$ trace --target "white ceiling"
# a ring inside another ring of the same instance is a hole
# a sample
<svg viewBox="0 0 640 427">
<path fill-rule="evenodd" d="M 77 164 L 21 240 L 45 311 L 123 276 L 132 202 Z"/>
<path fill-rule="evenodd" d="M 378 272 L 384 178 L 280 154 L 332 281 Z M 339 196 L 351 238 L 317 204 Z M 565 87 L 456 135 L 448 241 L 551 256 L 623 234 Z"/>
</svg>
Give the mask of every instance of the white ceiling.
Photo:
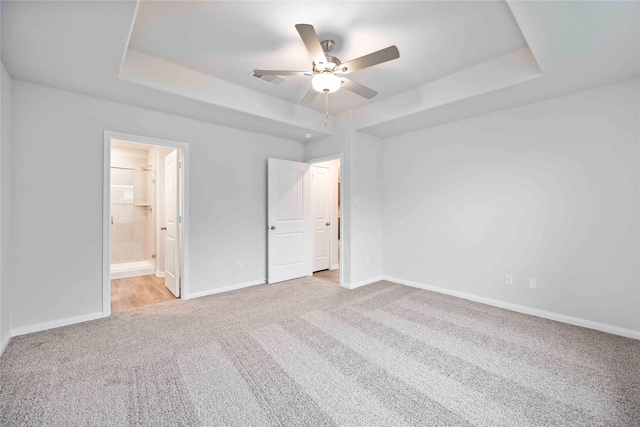
<svg viewBox="0 0 640 427">
<path fill-rule="evenodd" d="M 323 113 L 298 105 L 306 90 L 306 84 L 290 79 L 276 88 L 247 76 L 254 67 L 304 69 L 309 67 L 309 57 L 293 25 L 297 23 L 312 23 L 321 37 L 328 36 L 337 41 L 336 56 L 345 61 L 395 43 L 400 51 L 400 59 L 351 74 L 353 79 L 381 93 L 368 104 L 354 94 L 339 91 L 331 101 L 335 112 L 354 107 L 354 128 L 383 138 L 443 123 L 640 76 L 640 2 L 535 1 L 455 2 L 224 2 L 145 2 L 119 1 L 1 1 L 1 59 L 12 78 L 302 142 L 306 131 L 312 131 L 311 141 L 332 134 L 332 126 L 324 127 Z"/>
<path fill-rule="evenodd" d="M 294 26 L 299 23 L 313 24 L 320 40 L 331 39 L 337 43 L 332 53 L 344 62 L 393 45 L 398 46 L 400 59 L 350 74 L 349 78 L 380 92 L 371 102 L 344 89 L 330 96 L 330 113 L 337 114 L 362 106 L 526 47 L 526 43 L 506 3 L 501 1 L 487 2 L 313 2 L 142 2 L 137 12 L 129 45 L 130 49 L 290 102 L 299 103 L 310 87 L 310 77 L 292 77 L 278 87 L 250 76 L 254 68 L 311 71 L 311 59 Z M 324 97 L 317 97 L 312 107 L 324 112 Z"/>
</svg>

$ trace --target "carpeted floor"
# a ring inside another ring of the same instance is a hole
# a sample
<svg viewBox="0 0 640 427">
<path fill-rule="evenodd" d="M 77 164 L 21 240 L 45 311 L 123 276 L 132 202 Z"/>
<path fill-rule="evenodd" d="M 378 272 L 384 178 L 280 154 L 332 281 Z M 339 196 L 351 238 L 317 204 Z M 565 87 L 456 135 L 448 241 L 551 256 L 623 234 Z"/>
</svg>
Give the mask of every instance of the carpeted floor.
<svg viewBox="0 0 640 427">
<path fill-rule="evenodd" d="M 243 426 L 288 425 L 402 426 L 407 425 L 549 426 L 566 425 L 611 426 L 640 426 L 640 341 L 620 337 L 532 317 L 426 291 L 384 282 L 348 291 L 311 277 L 278 284 L 261 286 L 194 300 L 165 303 L 119 314 L 109 318 L 14 338 L 0 361 L 0 424 L 18 426 L 140 425 L 159 426 L 238 425 Z"/>
</svg>

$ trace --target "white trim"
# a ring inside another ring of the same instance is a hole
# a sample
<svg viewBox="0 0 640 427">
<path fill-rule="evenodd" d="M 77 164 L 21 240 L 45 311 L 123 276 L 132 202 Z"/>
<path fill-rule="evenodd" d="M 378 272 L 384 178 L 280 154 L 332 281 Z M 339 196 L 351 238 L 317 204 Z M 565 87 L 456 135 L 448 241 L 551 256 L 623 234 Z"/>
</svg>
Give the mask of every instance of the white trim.
<svg viewBox="0 0 640 427">
<path fill-rule="evenodd" d="M 477 296 L 472 294 L 424 284 L 407 280 L 386 276 L 385 275 L 384 280 L 408 286 L 453 296 L 464 299 L 517 312 L 573 325 L 634 339 L 640 339 L 640 331 L 633 330 L 574 317 L 542 310 L 516 304 L 501 301 L 489 298 Z"/>
<path fill-rule="evenodd" d="M 156 270 L 155 273 L 156 276 L 159 277 L 165 277 L 165 272 L 163 271 Z"/>
<path fill-rule="evenodd" d="M 103 285 L 102 308 L 102 313 L 103 317 L 109 317 L 111 310 L 111 300 L 110 267 L 111 263 L 110 242 L 110 189 L 107 187 L 110 186 L 110 177 L 111 161 L 110 157 L 111 151 L 111 136 L 108 131 L 104 131 L 104 138 L 103 167 L 103 233 L 102 237 L 103 243 L 103 250 L 102 254 L 103 262 Z"/>
<path fill-rule="evenodd" d="M 345 210 L 350 216 L 350 211 L 345 202 L 344 193 L 344 168 L 345 170 L 344 153 L 338 153 L 322 157 L 304 160 L 305 162 L 311 164 L 340 159 L 339 176 L 340 185 L 339 198 L 341 202 L 340 209 L 340 228 L 339 233 L 340 237 L 339 241 L 340 249 L 340 257 L 338 266 L 335 268 L 331 267 L 330 270 L 340 268 L 340 286 L 350 289 L 348 284 L 345 284 L 344 275 L 344 242 L 347 237 L 344 232 L 345 216 Z M 343 265 L 343 269 L 339 267 Z"/>
<path fill-rule="evenodd" d="M 261 285 L 265 285 L 265 280 L 258 280 L 254 281 L 248 282 L 217 288 L 190 294 L 190 299 L 192 299 L 207 296 L 241 289 L 254 286 Z"/>
<path fill-rule="evenodd" d="M 103 312 L 95 312 L 92 313 L 75 317 L 40 323 L 32 325 L 11 329 L 11 337 L 13 337 L 27 334 L 51 329 L 88 321 L 99 319 L 103 317 Z"/>
<path fill-rule="evenodd" d="M 336 264 L 332 265 L 329 269 L 330 270 L 335 270 L 340 268 L 340 264 Z"/>
<path fill-rule="evenodd" d="M 110 273 L 110 279 L 117 279 L 124 278 L 135 277 L 154 274 L 155 272 L 155 268 L 151 267 L 144 269 L 137 269 L 133 271 L 129 271 L 113 272 Z"/>
<path fill-rule="evenodd" d="M 104 135 L 103 185 L 103 292 L 102 317 L 108 317 L 111 313 L 110 252 L 110 171 L 111 163 L 110 159 L 111 139 L 117 139 L 142 144 L 174 148 L 182 150 L 181 187 L 180 195 L 182 208 L 182 259 L 181 282 L 181 298 L 186 300 L 191 298 L 189 291 L 189 176 L 189 147 L 187 143 L 105 130 Z"/>
<path fill-rule="evenodd" d="M 352 290 L 362 286 L 368 285 L 383 280 L 385 280 L 384 276 L 376 276 L 378 277 L 371 278 L 352 284 L 341 284 L 340 286 L 344 288 Z"/>
<path fill-rule="evenodd" d="M 2 356 L 8 345 L 12 337 L 11 333 L 9 332 L 7 335 L 7 336 L 0 346 L 0 356 Z"/>
</svg>

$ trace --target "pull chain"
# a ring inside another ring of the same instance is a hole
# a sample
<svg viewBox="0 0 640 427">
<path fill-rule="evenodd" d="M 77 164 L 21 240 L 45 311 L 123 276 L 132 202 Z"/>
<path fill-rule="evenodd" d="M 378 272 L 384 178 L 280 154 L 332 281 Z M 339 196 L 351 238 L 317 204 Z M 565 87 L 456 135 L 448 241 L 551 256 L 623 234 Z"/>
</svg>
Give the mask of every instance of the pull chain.
<svg viewBox="0 0 640 427">
<path fill-rule="evenodd" d="M 329 92 L 327 91 L 325 91 L 325 109 L 326 113 L 325 118 L 325 127 L 329 126 L 328 125 L 329 113 L 328 109 L 329 107 Z"/>
</svg>

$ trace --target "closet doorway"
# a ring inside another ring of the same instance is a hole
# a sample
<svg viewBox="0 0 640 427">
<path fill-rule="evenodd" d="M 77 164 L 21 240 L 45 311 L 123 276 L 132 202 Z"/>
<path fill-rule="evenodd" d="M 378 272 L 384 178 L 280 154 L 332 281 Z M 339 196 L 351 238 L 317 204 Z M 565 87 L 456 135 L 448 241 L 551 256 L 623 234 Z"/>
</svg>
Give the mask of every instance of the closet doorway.
<svg viewBox="0 0 640 427">
<path fill-rule="evenodd" d="M 182 143 L 105 131 L 103 261 L 103 316 L 182 298 L 187 295 L 186 269 L 187 261 L 186 251 L 187 223 L 186 185 L 187 145 Z"/>
<path fill-rule="evenodd" d="M 271 284 L 306 276 L 315 276 L 327 282 L 342 285 L 344 281 L 342 265 L 344 253 L 342 246 L 344 235 L 339 203 L 344 200 L 340 183 L 342 179 L 342 154 L 336 154 L 328 157 L 310 160 L 306 163 L 280 159 L 270 158 L 267 163 L 267 275 L 266 282 Z M 313 195 L 322 193 L 319 198 Z"/>
<path fill-rule="evenodd" d="M 311 189 L 310 193 L 312 265 L 313 276 L 324 281 L 340 285 L 340 177 L 340 158 L 328 160 L 311 162 L 310 170 L 311 182 Z"/>
</svg>

